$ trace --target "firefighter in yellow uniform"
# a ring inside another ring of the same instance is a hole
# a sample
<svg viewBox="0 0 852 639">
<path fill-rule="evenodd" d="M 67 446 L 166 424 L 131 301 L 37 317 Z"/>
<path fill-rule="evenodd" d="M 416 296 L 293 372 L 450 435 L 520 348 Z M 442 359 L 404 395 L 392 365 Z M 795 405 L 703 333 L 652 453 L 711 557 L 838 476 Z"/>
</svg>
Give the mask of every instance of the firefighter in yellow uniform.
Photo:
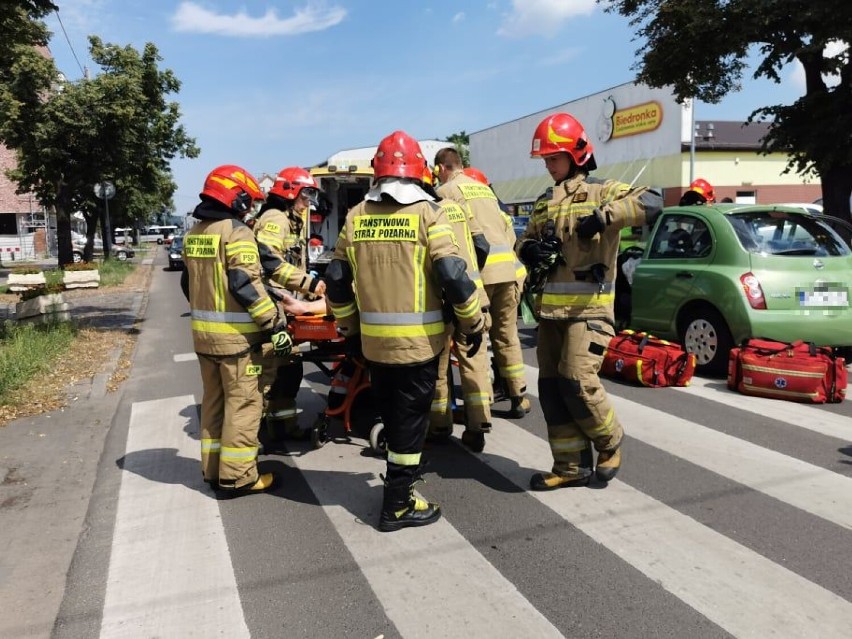
<svg viewBox="0 0 852 639">
<path fill-rule="evenodd" d="M 448 439 L 452 432 L 453 418 L 450 403 L 452 376 L 450 370 L 450 353 L 454 343 L 459 366 L 465 415 L 465 429 L 462 435 L 462 442 L 474 452 L 482 452 L 485 444 L 485 434 L 491 430 L 491 415 L 490 406 L 492 401 L 487 348 L 471 349 L 462 338 L 450 312 L 445 312 L 447 324 L 445 345 L 439 357 L 435 395 L 431 405 L 429 431 L 429 439 L 439 441 Z M 424 172 L 425 191 L 436 198 L 444 209 L 459 245 L 459 253 L 466 263 L 468 276 L 475 284 L 479 293 L 480 303 L 485 315 L 487 331 L 489 318 L 486 311 L 488 303 L 479 269 L 484 264 L 489 252 L 489 245 L 475 219 L 469 217 L 465 210 L 451 200 L 444 199 L 432 189 L 432 170 Z"/>
<path fill-rule="evenodd" d="M 597 452 L 595 475 L 603 483 L 613 479 L 621 466 L 623 430 L 598 375 L 606 348 L 614 334 L 613 307 L 617 257 L 621 228 L 652 223 L 662 208 L 662 198 L 657 192 L 611 180 L 601 181 L 588 175 L 596 166 L 593 149 L 581 124 L 568 113 L 556 113 L 545 118 L 537 127 L 532 138 L 531 157 L 542 157 L 555 184 L 536 203 L 528 226 L 518 242 L 518 254 L 530 270 L 530 281 L 544 282 L 534 302 L 540 319 L 538 333 L 539 395 L 554 461 L 551 472 L 533 474 L 530 488 L 540 490 L 587 485 L 593 472 L 592 445 Z"/>
<path fill-rule="evenodd" d="M 387 467 L 379 526 L 381 532 L 431 524 L 440 518 L 439 505 L 416 498 L 412 489 L 421 472 L 421 455 L 429 421 L 429 411 L 435 390 L 439 355 L 446 341 L 442 305 L 442 289 L 453 310 L 459 329 L 468 345 L 481 344 L 484 321 L 477 289 L 466 273 L 467 267 L 444 209 L 423 188 L 422 178 L 426 162 L 418 142 L 400 130 L 381 140 L 373 159 L 374 183 L 364 200 L 349 211 L 326 274 L 328 300 L 338 324 L 352 351 L 361 349 L 370 369 L 371 388 L 385 427 L 387 446 Z"/>
<path fill-rule="evenodd" d="M 500 209 L 497 198 L 480 170 L 467 175 L 458 152 L 455 148 L 449 147 L 437 151 L 435 163 L 441 183 L 438 194 L 459 203 L 480 226 L 490 246 L 488 258 L 482 270 L 482 279 L 489 302 L 490 324 L 489 332 L 498 375 L 510 399 L 510 417 L 521 418 L 531 409 L 525 395 L 526 390 L 525 371 L 517 325 L 518 306 L 520 302 L 520 282 L 525 277 L 526 271 L 514 252 L 515 236 L 508 218 Z"/>
<path fill-rule="evenodd" d="M 263 286 L 257 245 L 252 232 L 242 221 L 255 200 L 263 200 L 263 194 L 252 176 L 239 166 L 225 165 L 213 170 L 206 178 L 194 216 L 198 221 L 184 237 L 185 269 L 181 280 L 182 288 L 190 304 L 194 349 L 198 356 L 203 386 L 201 409 L 201 458 L 203 478 L 213 487 L 233 495 L 261 492 L 270 488 L 275 480 L 271 473 L 259 475 L 257 467 L 258 438 L 257 433 L 262 411 L 261 381 L 264 361 L 270 356 L 264 350 L 264 342 L 271 341 L 276 355 L 286 356 L 293 345 L 276 305 Z"/>
<path fill-rule="evenodd" d="M 302 236 L 311 202 L 316 202 L 318 185 L 310 173 L 299 167 L 287 167 L 279 172 L 257 217 L 254 227 L 262 268 L 273 294 L 282 288 L 293 293 L 317 295 L 324 295 L 325 283 L 307 273 L 307 247 Z M 303 359 L 295 353 L 292 357 L 268 373 L 271 384 L 267 394 L 266 418 L 270 433 L 274 440 L 278 434 L 298 435 L 296 399 L 303 376 Z"/>
</svg>

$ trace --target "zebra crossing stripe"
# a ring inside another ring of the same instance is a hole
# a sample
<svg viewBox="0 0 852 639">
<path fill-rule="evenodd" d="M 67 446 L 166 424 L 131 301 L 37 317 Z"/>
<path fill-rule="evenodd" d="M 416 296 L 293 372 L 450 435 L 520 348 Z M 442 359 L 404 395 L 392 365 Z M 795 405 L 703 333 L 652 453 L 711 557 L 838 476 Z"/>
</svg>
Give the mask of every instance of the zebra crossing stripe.
<svg viewBox="0 0 852 639">
<path fill-rule="evenodd" d="M 616 411 L 622 415 L 631 415 L 625 430 L 626 434 L 671 454 L 850 530 L 852 526 L 852 478 L 821 468 L 800 460 L 631 401 L 611 396 Z"/>
<path fill-rule="evenodd" d="M 846 636 L 852 616 L 852 604 L 840 597 L 616 479 L 605 490 L 567 489 L 544 493 L 528 493 L 567 521 L 712 621 L 735 636 L 813 636 L 816 626 L 823 636 Z M 528 489 L 530 468 L 548 469 L 553 461 L 547 441 L 503 419 L 495 419 L 485 452 L 476 456 L 522 489 Z"/>
<path fill-rule="evenodd" d="M 713 401 L 735 409 L 761 415 L 770 419 L 846 441 L 850 436 L 849 418 L 843 415 L 833 414 L 811 405 L 743 395 L 728 389 L 724 381 L 694 377 L 690 386 L 670 389 L 676 392 L 685 393 Z M 533 396 L 537 396 L 538 367 L 525 364 L 525 378 L 527 385 L 527 393 Z"/>
<path fill-rule="evenodd" d="M 198 442 L 187 434 L 198 430 L 194 396 L 189 395 L 136 403 L 132 406 L 111 551 L 100 637 L 250 637 L 243 614 L 218 505 L 201 480 Z"/>
<path fill-rule="evenodd" d="M 694 377 L 690 386 L 676 389 L 675 390 L 720 403 L 741 410 L 764 416 L 771 419 L 803 428 L 831 437 L 848 440 L 852 431 L 848 417 L 828 412 L 809 405 L 758 397 L 745 396 L 727 389 L 725 381 L 698 378 Z"/>
<path fill-rule="evenodd" d="M 298 467 L 401 636 L 408 637 L 490 636 L 509 637 L 562 637 L 561 633 L 445 519 L 426 527 L 385 534 L 376 530 L 382 498 L 382 483 L 377 474 L 385 470 L 385 460 L 361 455 L 362 447 L 329 444 L 320 450 L 291 457 L 292 462 Z M 298 401 L 309 412 L 322 409 L 324 400 L 311 392 L 302 390 Z"/>
<path fill-rule="evenodd" d="M 619 415 L 631 417 L 625 422 L 625 433 L 654 447 L 843 527 L 852 530 L 852 478 L 820 468 L 811 464 L 632 401 L 624 399 L 610 393 L 609 397 Z M 811 407 L 814 413 L 822 412 Z"/>
</svg>

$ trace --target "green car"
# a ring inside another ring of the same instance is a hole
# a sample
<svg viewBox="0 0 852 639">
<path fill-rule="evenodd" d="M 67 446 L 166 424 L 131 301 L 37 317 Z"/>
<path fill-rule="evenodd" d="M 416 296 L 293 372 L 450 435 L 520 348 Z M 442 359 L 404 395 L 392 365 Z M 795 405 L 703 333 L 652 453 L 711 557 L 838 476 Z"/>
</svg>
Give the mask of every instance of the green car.
<svg viewBox="0 0 852 639">
<path fill-rule="evenodd" d="M 799 210 L 781 206 L 726 205 L 667 207 L 658 218 L 641 260 L 633 271 L 629 327 L 679 342 L 696 355 L 699 372 L 719 375 L 725 372 L 730 349 L 747 338 L 760 337 L 783 341 L 803 340 L 834 347 L 852 347 L 852 311 L 848 302 L 852 280 L 852 249 L 832 227 L 837 220 L 813 216 Z"/>
</svg>

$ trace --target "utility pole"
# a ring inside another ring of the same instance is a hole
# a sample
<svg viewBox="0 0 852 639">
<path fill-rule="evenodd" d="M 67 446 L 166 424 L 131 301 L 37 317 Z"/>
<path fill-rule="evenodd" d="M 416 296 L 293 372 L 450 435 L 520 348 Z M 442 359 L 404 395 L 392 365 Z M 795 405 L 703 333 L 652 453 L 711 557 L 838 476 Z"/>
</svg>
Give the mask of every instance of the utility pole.
<svg viewBox="0 0 852 639">
<path fill-rule="evenodd" d="M 94 184 L 94 192 L 96 197 L 104 200 L 105 212 L 104 218 L 102 224 L 102 228 L 104 235 L 102 242 L 104 251 L 104 260 L 109 259 L 111 251 L 111 233 L 109 215 L 108 201 L 115 195 L 116 191 L 114 184 L 109 181 L 103 181 Z"/>
</svg>

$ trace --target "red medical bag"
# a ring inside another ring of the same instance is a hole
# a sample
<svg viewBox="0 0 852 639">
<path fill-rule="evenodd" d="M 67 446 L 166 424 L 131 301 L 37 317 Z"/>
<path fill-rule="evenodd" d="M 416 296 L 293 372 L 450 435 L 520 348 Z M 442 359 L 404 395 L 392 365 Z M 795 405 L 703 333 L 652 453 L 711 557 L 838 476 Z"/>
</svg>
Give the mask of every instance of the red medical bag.
<svg viewBox="0 0 852 639">
<path fill-rule="evenodd" d="M 694 373 L 696 364 L 695 355 L 684 351 L 680 345 L 653 336 L 646 333 L 623 330 L 613 337 L 605 353 L 600 373 L 609 377 L 635 382 L 651 387 L 678 386 L 688 386 Z"/>
<path fill-rule="evenodd" d="M 759 339 L 749 339 L 741 347 L 732 349 L 729 358 L 727 384 L 729 388 L 744 394 L 800 402 L 822 403 L 829 402 L 841 402 L 845 397 L 847 382 L 847 374 L 844 357 L 835 356 L 831 348 L 821 347 L 801 341 L 790 343 Z"/>
</svg>

